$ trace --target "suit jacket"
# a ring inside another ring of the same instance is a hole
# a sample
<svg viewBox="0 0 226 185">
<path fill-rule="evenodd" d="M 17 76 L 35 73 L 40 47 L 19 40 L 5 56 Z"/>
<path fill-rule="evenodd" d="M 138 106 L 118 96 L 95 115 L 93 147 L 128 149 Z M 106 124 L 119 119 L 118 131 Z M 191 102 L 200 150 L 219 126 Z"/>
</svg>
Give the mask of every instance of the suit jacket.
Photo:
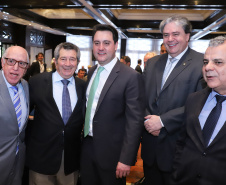
<svg viewBox="0 0 226 185">
<path fill-rule="evenodd" d="M 25 75 L 24 74 L 24 79 L 28 81 L 30 77 L 40 73 L 40 65 L 38 61 L 37 62 L 33 62 L 32 64 L 28 69 Z M 44 62 L 44 72 L 46 72 L 46 65 Z"/>
<path fill-rule="evenodd" d="M 55 101 L 53 97 L 52 84 L 52 73 L 46 72 L 33 77 L 29 80 L 30 96 L 31 107 L 35 106 L 34 119 L 33 123 L 29 127 L 30 131 L 29 132 L 27 148 L 27 155 L 26 162 L 29 168 L 34 171 L 43 174 L 48 175 L 52 175 L 57 173 L 60 167 L 62 156 L 62 152 L 64 149 L 64 170 L 66 175 L 71 173 L 79 169 L 80 148 L 81 142 L 81 133 L 84 120 L 83 105 L 84 101 L 85 89 L 85 82 L 80 79 L 75 78 L 75 82 L 78 99 L 77 103 L 66 125 L 65 126 Z"/>
<path fill-rule="evenodd" d="M 187 101 L 185 108 L 185 125 L 182 127 L 181 136 L 177 143 L 176 153 L 174 161 L 174 170 L 173 175 L 174 179 L 174 183 L 178 185 L 188 185 L 192 184 L 207 185 L 222 185 L 226 184 L 225 171 L 226 173 L 226 149 L 225 145 L 226 141 L 226 125 L 225 123 L 215 138 L 206 149 L 204 144 L 204 140 L 202 135 L 202 131 L 198 117 L 212 89 L 207 88 L 191 95 L 190 95 Z"/>
<path fill-rule="evenodd" d="M 25 143 L 24 145 L 25 130 L 27 121 L 26 122 L 22 130 L 19 133 L 19 129 L 15 109 L 8 90 L 7 86 L 5 82 L 1 70 L 0 73 L 0 127 L 0 175 L 1 173 L 0 182 L 1 185 L 8 185 L 13 179 L 15 174 L 14 167 L 15 163 L 19 164 L 19 175 L 22 178 L 23 169 L 25 160 Z M 28 112 L 29 110 L 29 94 L 28 85 L 25 80 L 21 80 L 22 85 L 24 90 L 27 104 Z M 17 144 L 19 141 L 19 151 L 16 156 Z M 16 183 L 20 185 L 20 182 Z M 26 119 L 27 120 L 28 114 Z"/>
<path fill-rule="evenodd" d="M 145 164 L 149 166 L 153 165 L 154 161 L 156 160 L 159 168 L 164 171 L 172 171 L 172 163 L 175 150 L 176 141 L 178 137 L 178 133 L 182 123 L 184 115 L 184 105 L 189 94 L 194 92 L 200 89 L 202 89 L 202 85 L 201 81 L 202 77 L 203 54 L 197 52 L 189 48 L 188 49 L 179 61 L 169 76 L 161 91 L 161 87 L 162 77 L 167 60 L 168 54 L 159 55 L 152 58 L 148 60 L 144 73 L 145 80 L 145 84 L 147 108 L 147 114 L 155 115 L 159 115 L 164 125 L 160 132 L 159 136 L 157 137 L 150 134 L 144 129 L 142 144 L 142 157 Z"/>
<path fill-rule="evenodd" d="M 135 69 L 135 70 L 141 74 L 142 74 L 142 70 L 140 66 L 141 65 L 137 65 Z"/>
<path fill-rule="evenodd" d="M 143 129 L 143 123 L 145 107 L 144 99 L 143 80 L 141 75 L 131 68 L 118 61 L 113 68 L 101 92 L 94 116 L 93 121 L 93 142 L 96 153 L 97 161 L 101 168 L 106 169 L 116 169 L 117 164 L 119 161 L 128 165 L 134 165 L 140 141 L 141 133 Z M 97 66 L 93 66 L 89 71 L 88 76 L 88 84 L 93 73 Z"/>
</svg>

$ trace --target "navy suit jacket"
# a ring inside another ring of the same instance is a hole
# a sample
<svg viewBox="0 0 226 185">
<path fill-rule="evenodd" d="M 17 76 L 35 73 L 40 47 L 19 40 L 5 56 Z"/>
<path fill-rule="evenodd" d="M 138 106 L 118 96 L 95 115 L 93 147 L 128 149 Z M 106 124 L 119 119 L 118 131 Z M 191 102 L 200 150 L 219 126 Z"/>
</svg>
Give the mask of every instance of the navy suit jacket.
<svg viewBox="0 0 226 185">
<path fill-rule="evenodd" d="M 76 90 L 78 99 L 77 103 L 66 125 L 65 126 L 55 101 L 53 97 L 52 84 L 52 73 L 45 72 L 37 75 L 29 79 L 30 98 L 31 110 L 35 106 L 34 119 L 33 123 L 29 125 L 28 129 L 29 129 L 27 148 L 27 155 L 26 162 L 29 168 L 34 171 L 43 174 L 48 175 L 52 175 L 57 173 L 61 165 L 62 153 L 64 150 L 64 170 L 66 175 L 71 173 L 79 169 L 80 157 L 81 137 L 81 133 L 83 125 L 84 119 L 84 115 L 83 111 L 85 91 L 85 83 L 83 80 L 76 78 L 75 79 Z"/>
<path fill-rule="evenodd" d="M 176 153 L 174 161 L 173 169 L 174 167 L 173 175 L 174 183 L 171 184 L 184 185 L 198 184 L 201 185 L 222 185 L 226 184 L 225 171 L 226 173 L 226 149 L 225 145 L 226 141 L 226 124 L 224 124 L 220 131 L 219 131 L 217 135 L 207 148 L 205 147 L 204 140 L 202 135 L 202 131 L 198 117 L 201 112 L 204 105 L 212 89 L 207 88 L 203 90 L 192 94 L 188 98 L 185 108 L 185 119 L 180 136 L 180 138 L 177 142 Z"/>
</svg>

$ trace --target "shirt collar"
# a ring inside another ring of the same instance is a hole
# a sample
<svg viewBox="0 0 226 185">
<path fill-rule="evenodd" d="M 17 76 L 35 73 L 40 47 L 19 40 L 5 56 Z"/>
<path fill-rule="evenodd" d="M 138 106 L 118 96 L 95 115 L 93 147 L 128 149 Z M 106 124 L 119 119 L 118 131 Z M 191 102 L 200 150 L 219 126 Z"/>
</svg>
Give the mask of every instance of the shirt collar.
<svg viewBox="0 0 226 185">
<path fill-rule="evenodd" d="M 188 49 L 188 46 L 187 46 L 184 51 L 177 56 L 175 57 L 171 57 L 168 53 L 168 60 L 171 58 L 176 58 L 178 62 L 180 60 L 184 54 Z"/>
<path fill-rule="evenodd" d="M 55 71 L 53 74 L 53 83 L 57 82 L 61 82 L 61 80 L 65 79 L 63 78 L 62 78 L 58 72 L 59 71 Z M 74 78 L 72 77 L 74 76 L 70 77 L 69 79 L 66 79 L 70 81 L 71 84 Z"/>
<path fill-rule="evenodd" d="M 113 68 L 115 65 L 117 61 L 117 57 L 115 57 L 112 61 L 107 64 L 101 67 L 105 67 L 103 68 L 108 72 L 110 72 Z M 97 68 L 98 69 L 101 65 L 98 63 Z"/>
</svg>

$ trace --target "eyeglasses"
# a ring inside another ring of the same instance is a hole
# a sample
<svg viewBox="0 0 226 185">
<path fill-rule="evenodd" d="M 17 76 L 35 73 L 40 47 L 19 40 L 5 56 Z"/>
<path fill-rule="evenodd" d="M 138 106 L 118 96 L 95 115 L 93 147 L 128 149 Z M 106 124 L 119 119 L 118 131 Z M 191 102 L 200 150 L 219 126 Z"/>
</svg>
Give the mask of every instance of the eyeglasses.
<svg viewBox="0 0 226 185">
<path fill-rule="evenodd" d="M 5 56 L 6 62 L 9 66 L 14 66 L 17 62 L 19 67 L 24 69 L 27 68 L 28 64 L 27 62 L 17 61 L 15 59 L 7 58 Z"/>
</svg>

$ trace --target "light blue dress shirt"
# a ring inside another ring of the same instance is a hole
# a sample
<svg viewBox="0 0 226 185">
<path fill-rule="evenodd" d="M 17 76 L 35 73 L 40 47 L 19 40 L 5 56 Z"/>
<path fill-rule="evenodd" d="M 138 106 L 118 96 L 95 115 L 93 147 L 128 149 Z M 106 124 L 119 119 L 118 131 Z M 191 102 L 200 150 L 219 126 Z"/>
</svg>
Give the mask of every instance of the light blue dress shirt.
<svg viewBox="0 0 226 185">
<path fill-rule="evenodd" d="M 63 87 L 63 83 L 60 81 L 64 79 L 59 75 L 59 73 L 57 71 L 52 74 L 53 93 L 53 96 L 56 103 L 59 111 L 62 117 L 62 101 Z M 73 76 L 72 77 L 68 79 L 66 79 L 70 81 L 68 85 L 68 89 L 70 97 L 72 111 L 73 113 L 74 108 L 76 105 L 78 99 L 77 96 L 76 88 L 75 84 L 75 80 Z"/>
<path fill-rule="evenodd" d="M 209 95 L 205 104 L 199 116 L 199 120 L 201 128 L 202 130 L 204 126 L 207 119 L 207 118 L 212 110 L 216 105 L 217 101 L 215 95 L 220 95 L 214 91 L 212 91 Z M 208 145 L 212 142 L 224 124 L 226 120 L 226 113 L 225 115 L 226 109 L 226 102 L 225 100 L 222 104 L 222 109 L 221 114 L 215 128 L 211 137 Z"/>
</svg>

